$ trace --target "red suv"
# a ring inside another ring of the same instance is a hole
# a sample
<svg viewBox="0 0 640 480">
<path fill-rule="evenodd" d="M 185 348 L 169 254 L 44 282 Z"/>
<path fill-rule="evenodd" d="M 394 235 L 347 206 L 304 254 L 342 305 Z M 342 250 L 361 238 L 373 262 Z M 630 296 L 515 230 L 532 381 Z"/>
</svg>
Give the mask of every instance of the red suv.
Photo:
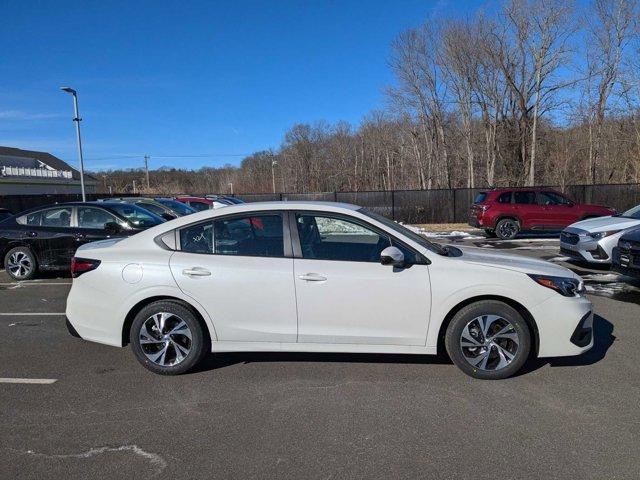
<svg viewBox="0 0 640 480">
<path fill-rule="evenodd" d="M 569 199 L 562 193 L 551 189 L 535 188 L 498 188 L 479 193 L 476 197 L 470 211 L 469 225 L 484 229 L 488 236 L 496 236 L 502 239 L 513 239 L 519 231 L 528 230 L 547 230 L 556 231 L 578 221 L 589 218 L 616 214 L 615 209 L 598 205 L 578 204 Z"/>
</svg>

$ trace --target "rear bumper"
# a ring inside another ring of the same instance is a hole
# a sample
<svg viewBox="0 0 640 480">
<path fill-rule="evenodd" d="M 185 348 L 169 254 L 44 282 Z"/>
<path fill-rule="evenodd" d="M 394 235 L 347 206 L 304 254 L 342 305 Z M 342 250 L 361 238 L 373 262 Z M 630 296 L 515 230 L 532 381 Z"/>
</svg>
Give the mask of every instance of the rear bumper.
<svg viewBox="0 0 640 480">
<path fill-rule="evenodd" d="M 593 345 L 593 314 L 591 302 L 584 297 L 570 298 L 558 294 L 540 304 L 531 311 L 538 328 L 539 344 L 538 357 L 554 357 L 579 355 L 589 350 Z"/>
</svg>

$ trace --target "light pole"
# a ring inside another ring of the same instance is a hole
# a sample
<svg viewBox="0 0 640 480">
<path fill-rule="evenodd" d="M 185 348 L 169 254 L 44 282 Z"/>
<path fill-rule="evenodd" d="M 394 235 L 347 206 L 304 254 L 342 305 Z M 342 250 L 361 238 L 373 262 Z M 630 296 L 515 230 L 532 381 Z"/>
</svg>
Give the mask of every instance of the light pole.
<svg viewBox="0 0 640 480">
<path fill-rule="evenodd" d="M 279 164 L 278 163 L 277 160 L 273 159 L 272 159 L 271 163 L 272 183 L 272 187 L 274 195 L 276 193 L 275 180 L 275 176 L 274 167 Z"/>
<path fill-rule="evenodd" d="M 81 139 L 80 128 L 80 123 L 81 119 L 79 116 L 78 107 L 77 92 L 70 87 L 61 87 L 61 90 L 68 93 L 72 95 L 73 99 L 74 111 L 74 116 L 73 120 L 76 126 L 77 144 L 78 152 L 80 163 L 80 179 L 81 187 L 82 201 L 85 203 L 86 199 L 84 177 L 84 171 L 83 156 Z"/>
</svg>

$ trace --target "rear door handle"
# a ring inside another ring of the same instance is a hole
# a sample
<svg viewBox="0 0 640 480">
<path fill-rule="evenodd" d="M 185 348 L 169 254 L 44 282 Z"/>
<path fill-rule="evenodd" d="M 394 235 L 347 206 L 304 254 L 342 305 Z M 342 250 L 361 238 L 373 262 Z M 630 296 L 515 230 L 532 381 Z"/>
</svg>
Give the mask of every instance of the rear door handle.
<svg viewBox="0 0 640 480">
<path fill-rule="evenodd" d="M 210 276 L 211 274 L 212 273 L 208 270 L 200 267 L 194 267 L 190 269 L 185 269 L 182 271 L 183 275 L 188 276 Z"/>
<path fill-rule="evenodd" d="M 86 236 L 86 235 L 81 233 L 76 233 L 75 235 L 75 239 L 77 240 L 81 240 L 87 237 Z"/>
<path fill-rule="evenodd" d="M 327 278 L 318 274 L 314 273 L 306 273 L 308 274 L 299 275 L 298 278 L 305 281 L 318 282 L 322 282 L 327 280 Z"/>
</svg>

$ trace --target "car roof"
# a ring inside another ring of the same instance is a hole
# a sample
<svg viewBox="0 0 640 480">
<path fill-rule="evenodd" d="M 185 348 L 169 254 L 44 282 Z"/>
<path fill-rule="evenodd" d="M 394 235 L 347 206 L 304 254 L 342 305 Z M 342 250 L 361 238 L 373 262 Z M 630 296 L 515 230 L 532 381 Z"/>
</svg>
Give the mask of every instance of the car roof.
<svg viewBox="0 0 640 480">
<path fill-rule="evenodd" d="M 551 187 L 542 187 L 539 186 L 535 187 L 507 187 L 491 188 L 484 191 L 489 192 L 499 192 L 520 191 L 552 191 L 557 192 L 558 190 Z"/>
</svg>

